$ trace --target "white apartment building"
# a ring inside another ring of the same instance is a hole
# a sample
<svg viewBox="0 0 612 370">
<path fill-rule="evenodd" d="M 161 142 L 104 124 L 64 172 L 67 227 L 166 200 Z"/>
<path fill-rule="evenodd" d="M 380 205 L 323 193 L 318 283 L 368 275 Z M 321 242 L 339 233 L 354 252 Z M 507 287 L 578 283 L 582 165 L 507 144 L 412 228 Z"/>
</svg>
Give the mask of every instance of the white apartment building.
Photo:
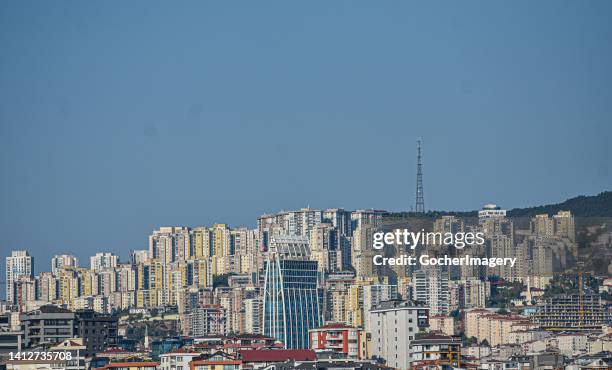
<svg viewBox="0 0 612 370">
<path fill-rule="evenodd" d="M 67 254 L 61 255 L 56 255 L 52 258 L 51 262 L 53 275 L 57 276 L 60 269 L 64 267 L 78 267 L 79 263 L 78 258 L 73 255 Z"/>
<path fill-rule="evenodd" d="M 90 265 L 92 270 L 96 271 L 101 270 L 107 268 L 115 268 L 118 263 L 118 256 L 115 255 L 109 252 L 100 252 L 90 257 Z"/>
<path fill-rule="evenodd" d="M 245 325 L 245 332 L 253 334 L 261 334 L 262 315 L 262 311 L 263 305 L 261 299 L 253 298 L 243 300 L 245 315 L 244 313 Z"/>
<path fill-rule="evenodd" d="M 371 285 L 365 285 L 360 289 L 362 289 L 364 317 L 364 324 L 366 331 L 370 331 L 370 325 L 368 311 L 379 304 L 384 301 L 394 300 L 398 298 L 398 291 L 396 285 L 384 284 L 373 284 Z"/>
<path fill-rule="evenodd" d="M 387 301 L 380 304 L 369 312 L 372 341 L 372 355 L 378 357 L 385 359 L 387 366 L 403 369 L 409 368 L 410 364 L 410 344 L 414 339 L 420 328 L 427 325 L 428 315 L 428 308 L 421 306 L 416 306 L 404 301 Z"/>
<path fill-rule="evenodd" d="M 6 257 L 6 299 L 9 303 L 13 304 L 15 300 L 14 283 L 22 276 L 29 277 L 33 277 L 33 272 L 34 266 L 33 257 L 30 256 L 27 251 L 23 250 L 11 251 L 11 256 Z"/>
<path fill-rule="evenodd" d="M 438 268 L 429 268 L 413 272 L 413 278 L 411 283 L 412 293 L 412 299 L 424 303 L 429 307 L 431 315 L 445 314 L 449 313 L 450 296 L 449 287 L 449 277 L 448 272 L 445 272 Z"/>
</svg>

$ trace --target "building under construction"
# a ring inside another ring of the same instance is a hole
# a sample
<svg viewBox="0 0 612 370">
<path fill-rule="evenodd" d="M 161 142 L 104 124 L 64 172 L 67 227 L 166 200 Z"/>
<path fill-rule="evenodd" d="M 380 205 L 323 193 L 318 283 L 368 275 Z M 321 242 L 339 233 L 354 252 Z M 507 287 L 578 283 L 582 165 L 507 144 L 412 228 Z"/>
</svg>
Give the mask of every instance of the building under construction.
<svg viewBox="0 0 612 370">
<path fill-rule="evenodd" d="M 576 294 L 572 295 L 561 295 L 549 298 L 544 302 L 538 305 L 539 310 L 534 316 L 534 321 L 544 329 L 549 330 L 561 330 L 565 331 L 572 330 L 580 331 L 585 330 L 597 330 L 601 329 L 602 325 L 609 324 L 610 318 L 599 295 L 583 295 Z"/>
</svg>

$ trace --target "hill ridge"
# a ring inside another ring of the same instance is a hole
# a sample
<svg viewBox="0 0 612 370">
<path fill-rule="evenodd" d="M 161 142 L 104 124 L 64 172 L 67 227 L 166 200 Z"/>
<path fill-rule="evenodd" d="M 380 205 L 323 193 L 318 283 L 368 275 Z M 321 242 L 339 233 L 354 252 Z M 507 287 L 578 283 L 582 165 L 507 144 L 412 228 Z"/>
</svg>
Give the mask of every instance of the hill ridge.
<svg viewBox="0 0 612 370">
<path fill-rule="evenodd" d="M 559 203 L 523 208 L 515 208 L 508 211 L 508 216 L 513 217 L 531 217 L 537 214 L 553 214 L 559 211 L 570 211 L 574 216 L 581 217 L 612 217 L 612 191 L 604 191 L 596 195 L 588 196 L 582 195 L 571 198 Z"/>
</svg>

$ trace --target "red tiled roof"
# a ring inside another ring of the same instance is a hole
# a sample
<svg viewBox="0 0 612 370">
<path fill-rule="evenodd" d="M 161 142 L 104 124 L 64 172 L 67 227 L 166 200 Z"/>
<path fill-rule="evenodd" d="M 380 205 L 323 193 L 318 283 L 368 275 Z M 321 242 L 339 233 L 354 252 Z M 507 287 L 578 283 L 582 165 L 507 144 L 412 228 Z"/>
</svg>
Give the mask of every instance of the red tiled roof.
<svg viewBox="0 0 612 370">
<path fill-rule="evenodd" d="M 241 350 L 239 352 L 243 361 L 248 362 L 280 362 L 289 360 L 308 361 L 314 361 L 316 358 L 314 350 L 298 349 L 279 349 L 277 350 Z"/>
</svg>

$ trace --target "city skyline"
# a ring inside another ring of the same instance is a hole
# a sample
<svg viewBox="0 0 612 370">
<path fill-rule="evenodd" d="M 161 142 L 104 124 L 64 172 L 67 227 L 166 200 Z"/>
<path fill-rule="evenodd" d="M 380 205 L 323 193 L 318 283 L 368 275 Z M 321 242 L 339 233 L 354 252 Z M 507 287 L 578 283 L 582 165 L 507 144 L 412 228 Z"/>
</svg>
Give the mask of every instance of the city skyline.
<svg viewBox="0 0 612 370">
<path fill-rule="evenodd" d="M 52 271 L 53 267 L 52 257 L 68 255 L 76 257 L 81 264 L 87 265 L 87 261 L 97 253 L 111 253 L 120 258 L 121 262 L 128 262 L 132 252 L 139 250 L 148 250 L 147 232 L 141 236 L 142 242 L 141 246 L 128 249 L 116 247 L 88 250 L 84 251 L 76 246 L 68 247 L 57 249 L 50 249 L 46 248 L 41 251 L 25 247 L 21 248 L 12 248 L 8 250 L 26 250 L 36 261 L 48 261 L 45 265 L 41 266 L 40 262 L 36 264 L 34 271 L 37 273 L 40 272 Z M 289 209 L 281 209 L 274 212 L 267 212 L 262 214 L 257 217 L 249 224 L 233 224 L 221 221 L 213 222 L 209 224 L 198 223 L 194 224 L 179 224 L 155 225 L 149 232 L 153 232 L 159 228 L 168 227 L 187 227 L 191 228 L 200 227 L 211 227 L 215 225 L 227 225 L 233 228 L 243 228 L 252 229 L 257 227 L 257 219 L 264 215 L 274 214 L 276 212 L 292 211 Z M 347 209 L 340 207 L 317 208 L 306 206 L 298 209 L 318 209 L 322 210 L 331 209 L 344 209 L 348 211 L 358 210 L 366 208 Z M 3 263 L 0 267 L 1 279 L 4 279 L 5 273 L 5 268 Z M 371 208 L 368 210 L 383 210 L 379 208 Z M 439 210 L 442 211 L 452 211 L 450 210 Z"/>
<path fill-rule="evenodd" d="M 25 251 L 13 250 L 7 258 L 7 288 L 11 293 L 0 315 L 5 347 L 16 349 L 53 345 L 72 338 L 87 357 L 132 351 L 154 370 L 168 361 L 167 356 L 191 355 L 180 360 L 192 367 L 215 361 L 239 366 L 256 360 L 243 350 L 252 346 L 271 361 L 329 360 L 342 362 L 357 361 L 354 368 L 382 361 L 393 368 L 404 369 L 431 361 L 454 364 L 513 362 L 519 354 L 523 363 L 541 356 L 555 362 L 587 363 L 606 355 L 612 346 L 610 299 L 612 288 L 610 253 L 611 229 L 605 218 L 584 218 L 579 224 L 564 202 L 551 213 L 540 210 L 529 217 L 511 217 L 505 209 L 493 204 L 484 205 L 476 214 L 431 214 L 426 217 L 402 216 L 380 210 L 357 210 L 304 208 L 260 215 L 256 228 L 232 227 L 226 224 L 160 227 L 149 234 L 148 249 L 134 251 L 129 261 L 121 261 L 115 254 L 99 251 L 82 265 L 71 255 L 57 255 L 51 261 L 53 272 L 35 272 L 33 257 Z M 405 263 L 407 254 L 420 255 L 417 263 Z M 589 242 L 579 248 L 578 237 L 586 232 Z M 589 263 L 591 254 L 602 263 Z M 574 204 L 569 209 L 584 210 Z M 148 330 L 154 330 L 152 343 Z"/>
<path fill-rule="evenodd" d="M 88 250 L 84 251 L 77 247 L 67 247 L 63 249 L 50 249 L 46 248 L 41 251 L 34 250 L 26 247 L 22 248 L 12 248 L 8 250 L 25 250 L 38 262 L 33 269 L 35 273 L 53 271 L 53 264 L 52 257 L 67 255 L 76 257 L 82 266 L 86 266 L 89 259 L 98 253 L 111 253 L 119 258 L 122 263 L 129 262 L 132 252 L 139 250 L 148 250 L 147 239 L 148 232 L 141 236 L 142 242 L 141 246 L 128 249 L 116 247 Z M 213 222 L 209 224 L 177 224 L 157 225 L 152 228 L 149 233 L 164 227 L 187 227 L 191 228 L 204 227 L 212 227 L 215 225 L 227 225 L 233 228 L 243 228 L 252 229 L 257 227 L 257 219 L 262 216 L 272 214 L 279 212 L 292 211 L 289 209 L 281 209 L 274 212 L 267 212 L 260 215 L 254 219 L 255 221 L 248 224 L 233 224 L 221 221 Z M 366 208 L 347 209 L 341 207 L 323 208 L 316 208 L 308 206 L 296 209 L 311 209 L 315 210 L 344 209 L 348 211 L 358 210 Z M 4 285 L 5 269 L 4 263 L 0 267 L 0 280 Z M 379 208 L 372 208 L 368 210 L 383 210 Z M 46 261 L 42 267 L 40 261 Z M 438 210 L 441 211 L 456 211 L 454 210 Z"/>
</svg>

